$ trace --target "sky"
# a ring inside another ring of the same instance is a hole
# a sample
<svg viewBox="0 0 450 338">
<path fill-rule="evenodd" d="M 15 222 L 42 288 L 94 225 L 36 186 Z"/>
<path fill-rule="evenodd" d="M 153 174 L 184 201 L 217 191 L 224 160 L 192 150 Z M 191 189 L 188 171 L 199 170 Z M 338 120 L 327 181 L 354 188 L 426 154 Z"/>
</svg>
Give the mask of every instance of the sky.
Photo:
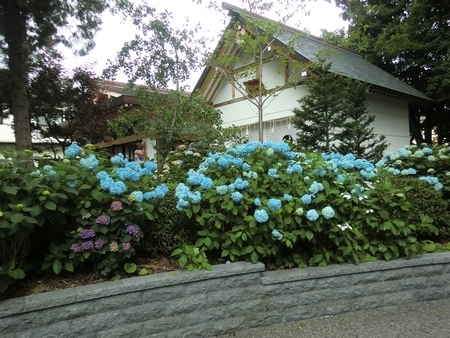
<svg viewBox="0 0 450 338">
<path fill-rule="evenodd" d="M 97 75 L 101 75 L 102 70 L 108 65 L 108 59 L 113 59 L 125 42 L 131 40 L 136 32 L 131 24 L 122 22 L 120 17 L 114 16 L 108 12 L 103 14 L 101 30 L 95 37 L 96 47 L 85 57 L 76 57 L 71 50 L 61 48 L 65 58 L 65 65 L 69 70 L 75 67 L 90 64 L 93 70 Z M 205 4 L 207 1 L 203 0 L 204 5 L 197 5 L 190 0 L 167 0 L 163 1 L 149 0 L 149 4 L 154 7 L 159 11 L 167 10 L 173 14 L 173 21 L 174 25 L 185 23 L 188 16 L 190 24 L 200 24 L 201 29 L 205 31 L 205 35 L 210 36 L 213 40 L 211 48 L 214 48 L 220 37 L 220 32 L 226 25 L 222 23 L 223 15 L 206 8 Z M 346 27 L 346 23 L 339 18 L 340 11 L 333 3 L 329 3 L 323 0 L 317 0 L 307 5 L 309 16 L 298 13 L 295 19 L 296 28 L 309 31 L 313 35 L 320 36 L 322 28 L 331 31 Z M 201 71 L 192 74 L 187 84 L 192 89 L 200 76 Z M 228 3 L 241 7 L 242 4 L 241 0 L 227 0 Z M 128 82 L 124 74 L 120 74 L 116 77 L 116 81 Z"/>
</svg>

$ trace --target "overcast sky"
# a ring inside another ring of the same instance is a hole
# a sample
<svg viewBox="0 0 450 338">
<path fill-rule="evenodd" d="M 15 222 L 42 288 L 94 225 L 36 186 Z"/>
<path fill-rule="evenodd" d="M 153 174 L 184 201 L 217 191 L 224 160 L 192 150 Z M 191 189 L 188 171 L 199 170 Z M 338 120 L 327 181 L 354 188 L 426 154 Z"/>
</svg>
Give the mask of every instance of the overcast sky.
<svg viewBox="0 0 450 338">
<path fill-rule="evenodd" d="M 74 67 L 89 64 L 93 64 L 93 69 L 99 76 L 108 63 L 107 60 L 114 58 L 118 50 L 123 46 L 124 42 L 130 40 L 134 37 L 135 31 L 131 25 L 122 22 L 118 16 L 114 16 L 107 12 L 103 16 L 102 30 L 95 37 L 96 47 L 87 57 L 75 57 L 72 52 L 67 50 L 63 51 L 66 59 L 66 66 L 69 70 Z M 191 24 L 200 23 L 202 30 L 205 30 L 205 34 L 214 38 L 213 48 L 218 41 L 220 31 L 226 26 L 222 23 L 223 15 L 206 8 L 206 5 L 201 6 L 197 5 L 190 0 L 175 0 L 155 1 L 149 0 L 150 5 L 161 11 L 166 10 L 173 13 L 174 20 L 174 24 L 185 22 L 188 16 Z M 339 18 L 340 10 L 335 5 L 322 0 L 317 0 L 312 3 L 308 4 L 307 8 L 310 12 L 309 17 L 300 12 L 296 18 L 296 23 L 300 21 L 296 28 L 309 31 L 313 35 L 320 36 L 320 29 L 326 29 L 331 31 L 345 27 L 347 25 Z M 193 73 L 188 84 L 193 87 L 201 73 Z M 241 6 L 241 0 L 227 0 L 226 2 L 237 6 Z M 115 80 L 120 81 L 127 82 L 127 78 L 120 74 Z M 203 3 L 208 2 L 204 0 Z"/>
</svg>

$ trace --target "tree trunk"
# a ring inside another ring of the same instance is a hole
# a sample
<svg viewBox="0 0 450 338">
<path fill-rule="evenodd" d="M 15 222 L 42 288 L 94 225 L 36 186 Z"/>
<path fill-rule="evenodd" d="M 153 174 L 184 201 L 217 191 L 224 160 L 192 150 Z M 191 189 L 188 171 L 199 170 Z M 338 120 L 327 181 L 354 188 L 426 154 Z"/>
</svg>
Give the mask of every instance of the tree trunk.
<svg viewBox="0 0 450 338">
<path fill-rule="evenodd" d="M 11 112 L 14 118 L 14 129 L 16 150 L 32 149 L 30 120 L 28 111 L 27 88 L 27 81 L 26 62 L 28 57 L 26 33 L 26 17 L 16 0 L 7 0 L 4 6 L 5 10 L 5 39 L 8 46 L 8 64 L 10 72 L 12 100 L 11 105 Z"/>
</svg>

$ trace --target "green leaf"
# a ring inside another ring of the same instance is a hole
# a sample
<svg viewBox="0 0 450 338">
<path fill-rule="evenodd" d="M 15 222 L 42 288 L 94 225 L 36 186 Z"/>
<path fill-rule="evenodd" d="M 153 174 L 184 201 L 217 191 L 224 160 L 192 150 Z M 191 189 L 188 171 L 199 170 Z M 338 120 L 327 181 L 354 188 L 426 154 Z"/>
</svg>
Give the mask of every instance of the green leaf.
<svg viewBox="0 0 450 338">
<path fill-rule="evenodd" d="M 50 210 L 55 211 L 57 207 L 56 204 L 51 201 L 47 201 L 44 206 L 46 209 Z"/>
<path fill-rule="evenodd" d="M 198 213 L 200 210 L 200 206 L 199 204 L 196 204 L 192 205 L 192 210 L 194 213 Z"/>
<path fill-rule="evenodd" d="M 250 257 L 253 264 L 254 262 L 254 264 L 257 263 L 258 259 L 258 255 L 257 255 L 256 251 L 253 251 Z"/>
<path fill-rule="evenodd" d="M 181 248 L 178 248 L 176 249 L 172 252 L 171 257 L 179 255 L 184 252 L 183 251 Z"/>
<path fill-rule="evenodd" d="M 64 265 L 64 269 L 67 271 L 72 272 L 74 271 L 74 267 L 72 263 L 68 262 L 65 262 Z"/>
<path fill-rule="evenodd" d="M 311 240 L 314 236 L 313 232 L 312 232 L 309 230 L 307 230 L 306 233 L 306 237 L 310 242 Z"/>
<path fill-rule="evenodd" d="M 137 265 L 134 263 L 125 263 L 124 266 L 124 268 L 126 272 L 131 274 L 132 273 L 136 272 L 137 268 Z"/>
<path fill-rule="evenodd" d="M 23 214 L 19 213 L 17 214 L 13 214 L 10 219 L 11 222 L 15 224 L 19 223 L 23 221 L 25 217 Z"/>
<path fill-rule="evenodd" d="M 6 185 L 2 187 L 3 192 L 8 193 L 6 194 L 16 195 L 18 191 L 18 188 L 14 186 L 6 186 Z"/>
<path fill-rule="evenodd" d="M 61 272 L 62 268 L 62 265 L 60 261 L 59 260 L 55 260 L 52 265 L 53 270 L 56 275 L 57 275 Z"/>
<path fill-rule="evenodd" d="M 250 253 L 254 251 L 256 249 L 251 245 L 250 245 L 246 247 L 245 250 L 246 253 Z"/>
<path fill-rule="evenodd" d="M 144 268 L 143 268 L 139 271 L 139 275 L 144 276 L 142 275 L 147 275 L 148 274 L 148 270 Z"/>
<path fill-rule="evenodd" d="M 49 247 L 50 252 L 54 255 L 57 256 L 60 250 L 59 251 L 59 247 L 53 242 L 50 242 Z"/>
<path fill-rule="evenodd" d="M 186 255 L 182 255 L 179 260 L 179 263 L 180 267 L 184 267 L 186 265 L 187 261 L 187 257 Z"/>
<path fill-rule="evenodd" d="M 92 197 L 99 202 L 102 202 L 103 196 L 103 194 L 101 192 L 97 190 L 93 190 L 91 193 Z"/>
</svg>

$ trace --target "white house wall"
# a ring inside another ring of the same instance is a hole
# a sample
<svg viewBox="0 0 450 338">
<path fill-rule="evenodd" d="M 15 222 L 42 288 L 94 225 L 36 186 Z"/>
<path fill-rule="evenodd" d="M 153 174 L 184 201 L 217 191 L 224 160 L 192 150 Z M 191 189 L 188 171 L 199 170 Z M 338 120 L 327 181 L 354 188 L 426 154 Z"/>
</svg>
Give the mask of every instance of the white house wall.
<svg viewBox="0 0 450 338">
<path fill-rule="evenodd" d="M 395 151 L 409 143 L 409 129 L 408 102 L 375 94 L 370 94 L 368 98 L 369 108 L 368 106 L 369 114 L 376 116 L 373 125 L 374 133 L 378 135 L 385 135 L 389 145 L 386 151 Z M 296 131 L 289 119 L 294 116 L 292 109 L 299 106 L 298 99 L 307 93 L 304 87 L 297 87 L 288 89 L 282 92 L 265 107 L 264 112 L 264 140 L 281 141 L 282 137 L 287 134 L 291 135 L 295 138 Z M 222 118 L 225 126 L 235 125 L 244 127 L 243 130 L 248 136 L 250 140 L 258 140 L 258 116 L 256 107 L 246 100 L 218 107 L 222 112 Z M 227 98 L 226 92 L 231 92 L 231 85 L 222 86 L 223 91 L 222 98 Z"/>
</svg>

